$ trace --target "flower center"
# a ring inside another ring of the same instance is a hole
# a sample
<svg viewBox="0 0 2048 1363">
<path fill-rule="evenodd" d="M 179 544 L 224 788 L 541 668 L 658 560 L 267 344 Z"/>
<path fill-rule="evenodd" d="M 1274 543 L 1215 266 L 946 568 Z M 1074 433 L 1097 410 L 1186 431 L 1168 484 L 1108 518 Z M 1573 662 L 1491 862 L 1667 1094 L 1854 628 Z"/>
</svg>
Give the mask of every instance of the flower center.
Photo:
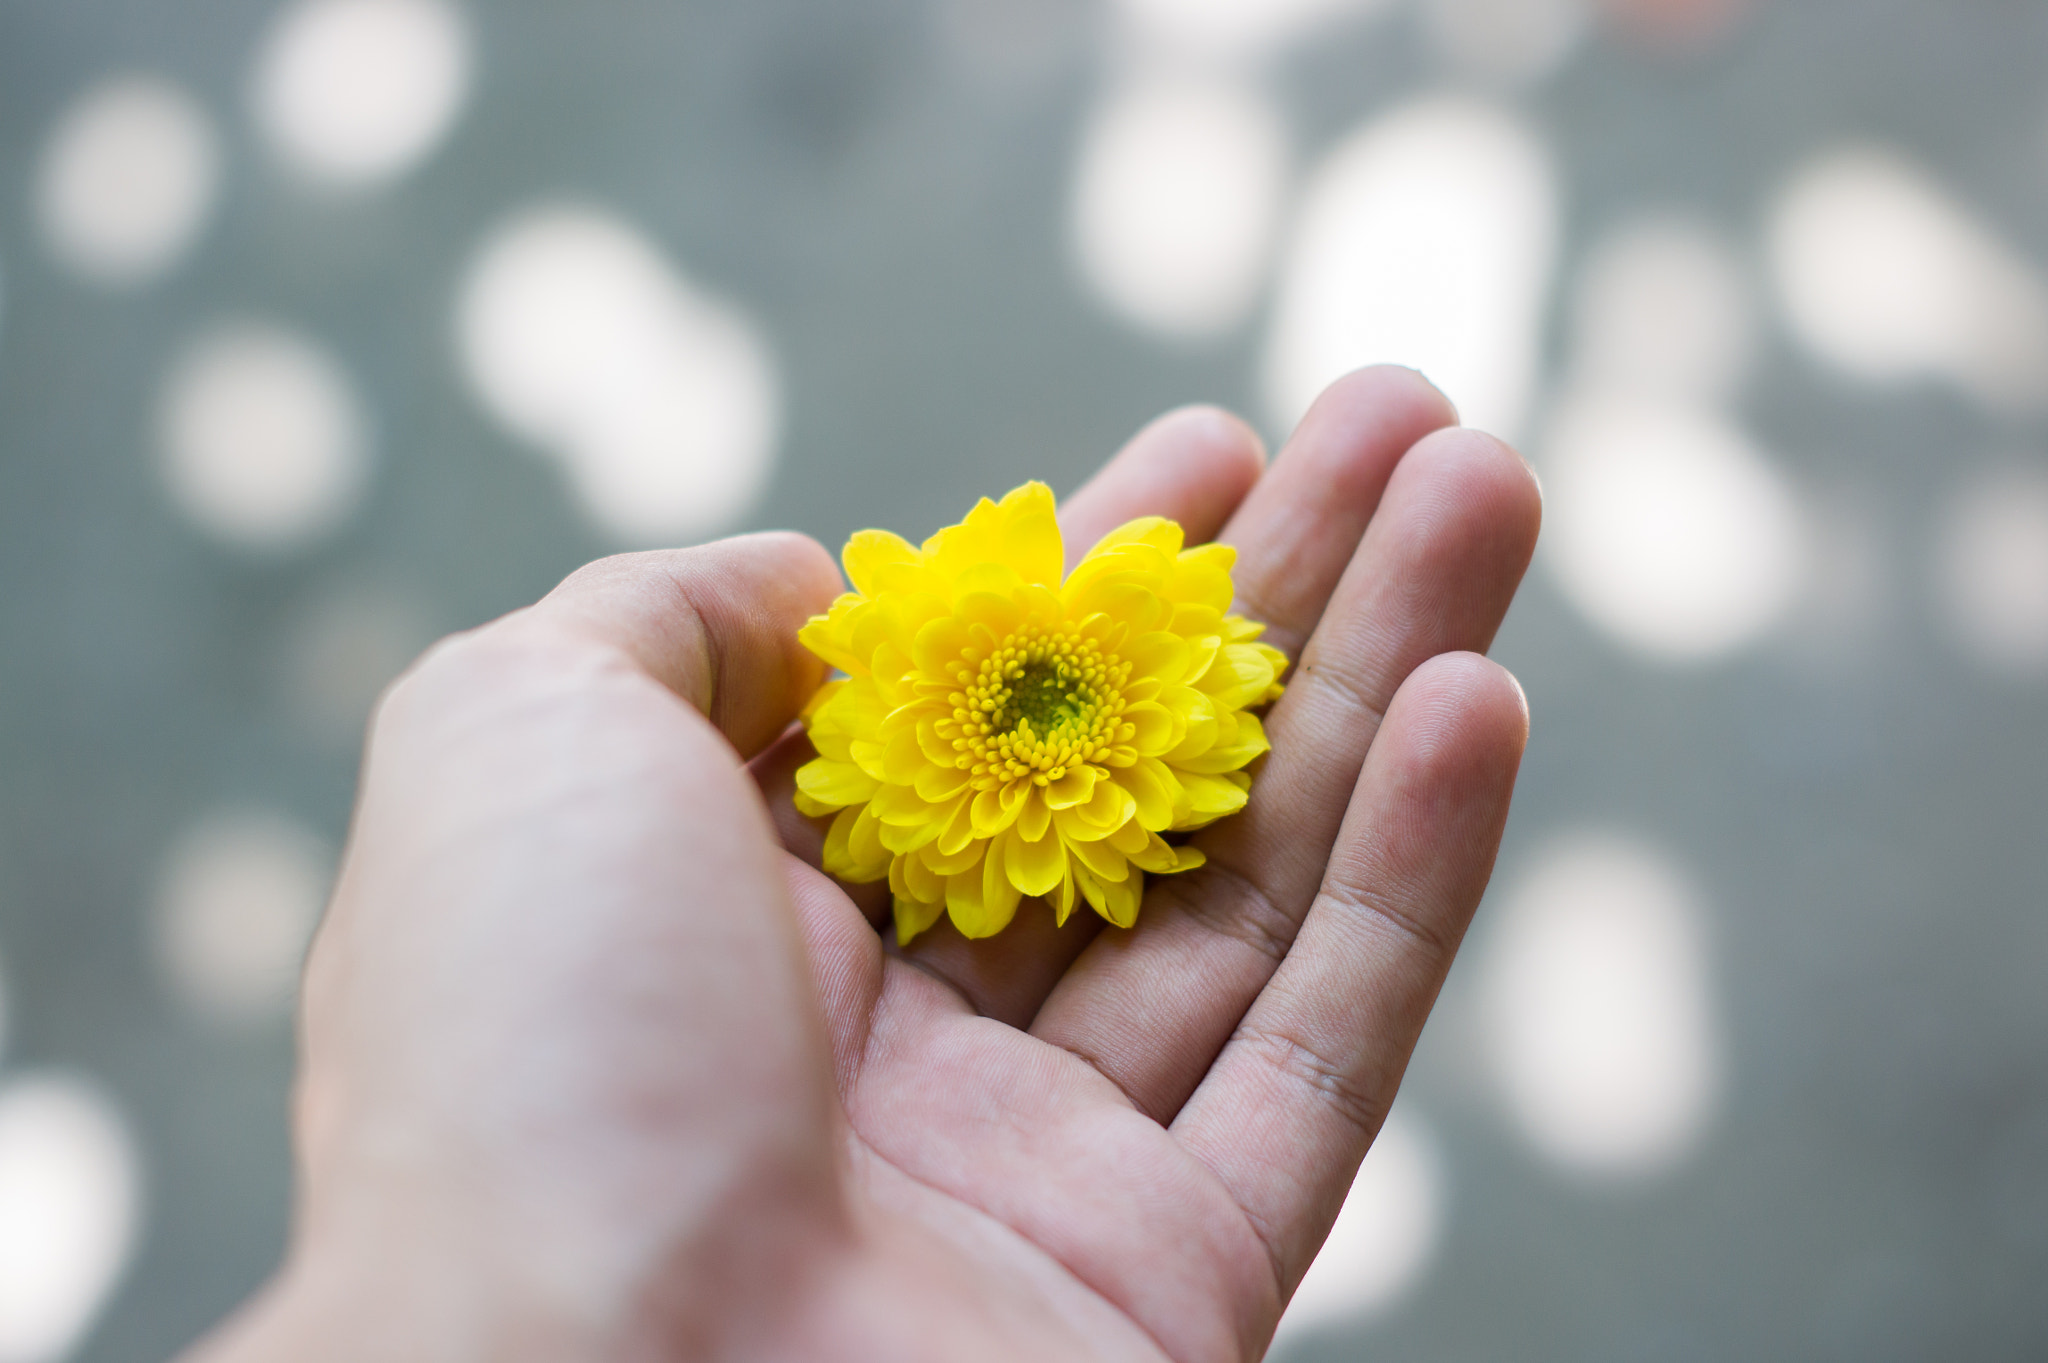
<svg viewBox="0 0 2048 1363">
<path fill-rule="evenodd" d="M 1122 688 L 1131 666 L 1070 631 L 1026 626 L 985 657 L 972 650 L 950 669 L 958 689 L 949 696 L 953 709 L 950 724 L 941 726 L 941 736 L 951 739 L 958 768 L 969 771 L 975 788 L 989 790 L 1026 778 L 1041 786 L 1063 778 L 1070 768 L 1106 757 L 1110 748 L 1124 736 Z"/>
</svg>

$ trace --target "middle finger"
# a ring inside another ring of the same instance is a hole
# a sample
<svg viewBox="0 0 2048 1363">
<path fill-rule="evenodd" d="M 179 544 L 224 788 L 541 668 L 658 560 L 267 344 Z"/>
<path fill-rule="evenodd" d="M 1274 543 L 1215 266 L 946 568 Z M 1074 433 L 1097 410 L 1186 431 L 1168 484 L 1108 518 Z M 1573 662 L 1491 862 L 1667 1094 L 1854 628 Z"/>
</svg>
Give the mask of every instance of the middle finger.
<svg viewBox="0 0 2048 1363">
<path fill-rule="evenodd" d="M 1197 838 L 1208 864 L 1190 873 L 1153 879 L 1136 928 L 1103 932 L 1059 983 L 1032 1024 L 1032 1032 L 1089 1060 L 1122 1088 L 1139 1108 L 1165 1123 L 1179 1109 L 1289 947 L 1319 883 L 1351 790 L 1391 696 L 1415 666 L 1442 652 L 1487 649 L 1532 554 L 1541 504 L 1533 476 L 1513 450 L 1478 432 L 1451 429 L 1426 437 L 1402 458 L 1268 725 L 1273 745 L 1246 811 Z M 1287 551 L 1245 542 L 1246 561 Z M 1309 499 L 1317 490 L 1301 485 L 1290 494 Z"/>
</svg>

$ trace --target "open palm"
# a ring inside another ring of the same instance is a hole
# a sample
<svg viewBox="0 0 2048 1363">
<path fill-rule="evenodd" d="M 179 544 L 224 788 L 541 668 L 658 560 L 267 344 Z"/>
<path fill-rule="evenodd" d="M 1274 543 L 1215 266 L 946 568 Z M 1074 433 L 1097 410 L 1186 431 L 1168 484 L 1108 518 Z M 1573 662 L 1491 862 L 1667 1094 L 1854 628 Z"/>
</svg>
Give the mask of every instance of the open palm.
<svg viewBox="0 0 2048 1363">
<path fill-rule="evenodd" d="M 1174 413 L 1145 430 L 1063 509 L 1066 541 L 1079 549 L 1127 518 L 1158 513 L 1239 548 L 1239 603 L 1298 664 L 1267 723 L 1273 744 L 1246 812 L 1200 835 L 1205 867 L 1152 882 L 1134 930 L 1028 905 L 1002 936 L 970 943 L 943 921 L 903 951 L 885 936 L 886 905 L 817 871 L 818 833 L 789 806 L 790 775 L 810 751 L 788 722 L 822 673 L 793 635 L 840 587 L 828 559 L 799 536 L 763 536 L 594 564 L 537 606 L 431 653 L 381 707 L 341 884 L 308 966 L 299 1121 L 302 1196 L 288 1268 L 208 1357 L 1099 1359 L 1244 1360 L 1259 1357 L 1377 1129 L 1491 869 L 1527 727 L 1519 688 L 1483 657 L 1533 551 L 1539 498 L 1529 470 L 1497 440 L 1458 429 L 1443 398 L 1406 370 L 1354 374 L 1325 393 L 1270 469 L 1243 425 L 1208 409 Z"/>
</svg>

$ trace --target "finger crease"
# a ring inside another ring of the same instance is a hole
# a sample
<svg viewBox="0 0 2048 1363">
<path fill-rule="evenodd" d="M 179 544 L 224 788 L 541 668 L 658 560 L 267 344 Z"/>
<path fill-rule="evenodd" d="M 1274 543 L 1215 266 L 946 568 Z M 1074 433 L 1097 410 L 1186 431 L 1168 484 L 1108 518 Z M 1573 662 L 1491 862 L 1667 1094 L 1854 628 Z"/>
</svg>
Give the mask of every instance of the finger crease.
<svg viewBox="0 0 2048 1363">
<path fill-rule="evenodd" d="M 1075 1043 L 1054 1041 L 1050 1043 L 1084 1063 L 1112 1084 L 1134 1110 L 1164 1125 L 1164 1119 L 1139 1100 L 1135 1094 L 1122 1082 L 1109 1064 L 1086 1047 Z"/>
<path fill-rule="evenodd" d="M 1319 902 L 1326 900 L 1338 907 L 1388 925 L 1435 961 L 1447 961 L 1455 952 L 1455 944 L 1442 928 L 1397 907 L 1390 897 L 1363 887 L 1340 882 L 1327 883 L 1318 897 Z"/>
<path fill-rule="evenodd" d="M 1387 706 L 1372 699 L 1360 684 L 1347 674 L 1346 670 L 1321 667 L 1312 659 L 1305 659 L 1298 669 L 1297 683 L 1302 677 L 1336 693 L 1340 702 L 1347 702 L 1370 718 L 1375 732 L 1384 721 Z"/>
<path fill-rule="evenodd" d="M 1255 1058 L 1262 1058 L 1274 1072 L 1299 1084 L 1357 1131 L 1361 1141 L 1369 1145 L 1385 1120 L 1388 1104 L 1349 1077 L 1345 1069 L 1292 1036 L 1270 1031 L 1240 1032 L 1232 1044 L 1245 1046 Z M 1282 1234 L 1253 1209 L 1239 1205 L 1267 1251 L 1276 1285 L 1287 1282 L 1287 1260 L 1281 1249 Z"/>
<path fill-rule="evenodd" d="M 1274 1071 L 1295 1080 L 1329 1104 L 1330 1108 L 1370 1140 L 1385 1117 L 1385 1106 L 1374 1092 L 1357 1083 L 1345 1068 L 1296 1038 L 1277 1031 L 1241 1031 L 1232 1044 L 1246 1046 L 1255 1056 L 1264 1058 Z"/>
<path fill-rule="evenodd" d="M 1276 963 L 1284 959 L 1299 929 L 1298 919 L 1282 910 L 1255 880 L 1219 858 L 1212 858 L 1193 876 L 1155 878 L 1150 892 L 1167 895 L 1192 922 L 1221 937 L 1243 943 Z M 1199 876 L 1204 890 L 1211 890 L 1215 880 L 1227 881 L 1221 892 L 1198 893 L 1187 883 Z"/>
</svg>

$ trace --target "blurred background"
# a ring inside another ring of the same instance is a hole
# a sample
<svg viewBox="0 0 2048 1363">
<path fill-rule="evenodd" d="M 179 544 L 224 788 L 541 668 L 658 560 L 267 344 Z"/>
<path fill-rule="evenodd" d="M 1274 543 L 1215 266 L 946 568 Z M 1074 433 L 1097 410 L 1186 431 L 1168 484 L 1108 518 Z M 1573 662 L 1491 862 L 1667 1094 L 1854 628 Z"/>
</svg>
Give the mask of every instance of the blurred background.
<svg viewBox="0 0 2048 1363">
<path fill-rule="evenodd" d="M 920 535 L 1031 475 L 1067 491 L 1150 415 L 1192 399 L 1232 404 L 1278 441 L 1321 383 L 1365 361 L 1410 362 L 1537 462 L 1549 496 L 1544 549 L 1496 650 L 1529 687 L 1536 729 L 1498 878 L 1393 1116 L 1275 1348 L 1284 1360 L 2041 1359 L 2048 1345 L 2048 157 L 2048 7 L 2019 0 L 616 0 L 570 6 L 533 0 L 0 0 L 0 1363 L 155 1360 L 187 1342 L 265 1276 L 285 1232 L 292 978 L 344 834 L 362 725 L 377 689 L 433 638 L 532 600 L 578 563 L 614 549 L 791 525 L 831 543 L 868 524 Z"/>
</svg>

